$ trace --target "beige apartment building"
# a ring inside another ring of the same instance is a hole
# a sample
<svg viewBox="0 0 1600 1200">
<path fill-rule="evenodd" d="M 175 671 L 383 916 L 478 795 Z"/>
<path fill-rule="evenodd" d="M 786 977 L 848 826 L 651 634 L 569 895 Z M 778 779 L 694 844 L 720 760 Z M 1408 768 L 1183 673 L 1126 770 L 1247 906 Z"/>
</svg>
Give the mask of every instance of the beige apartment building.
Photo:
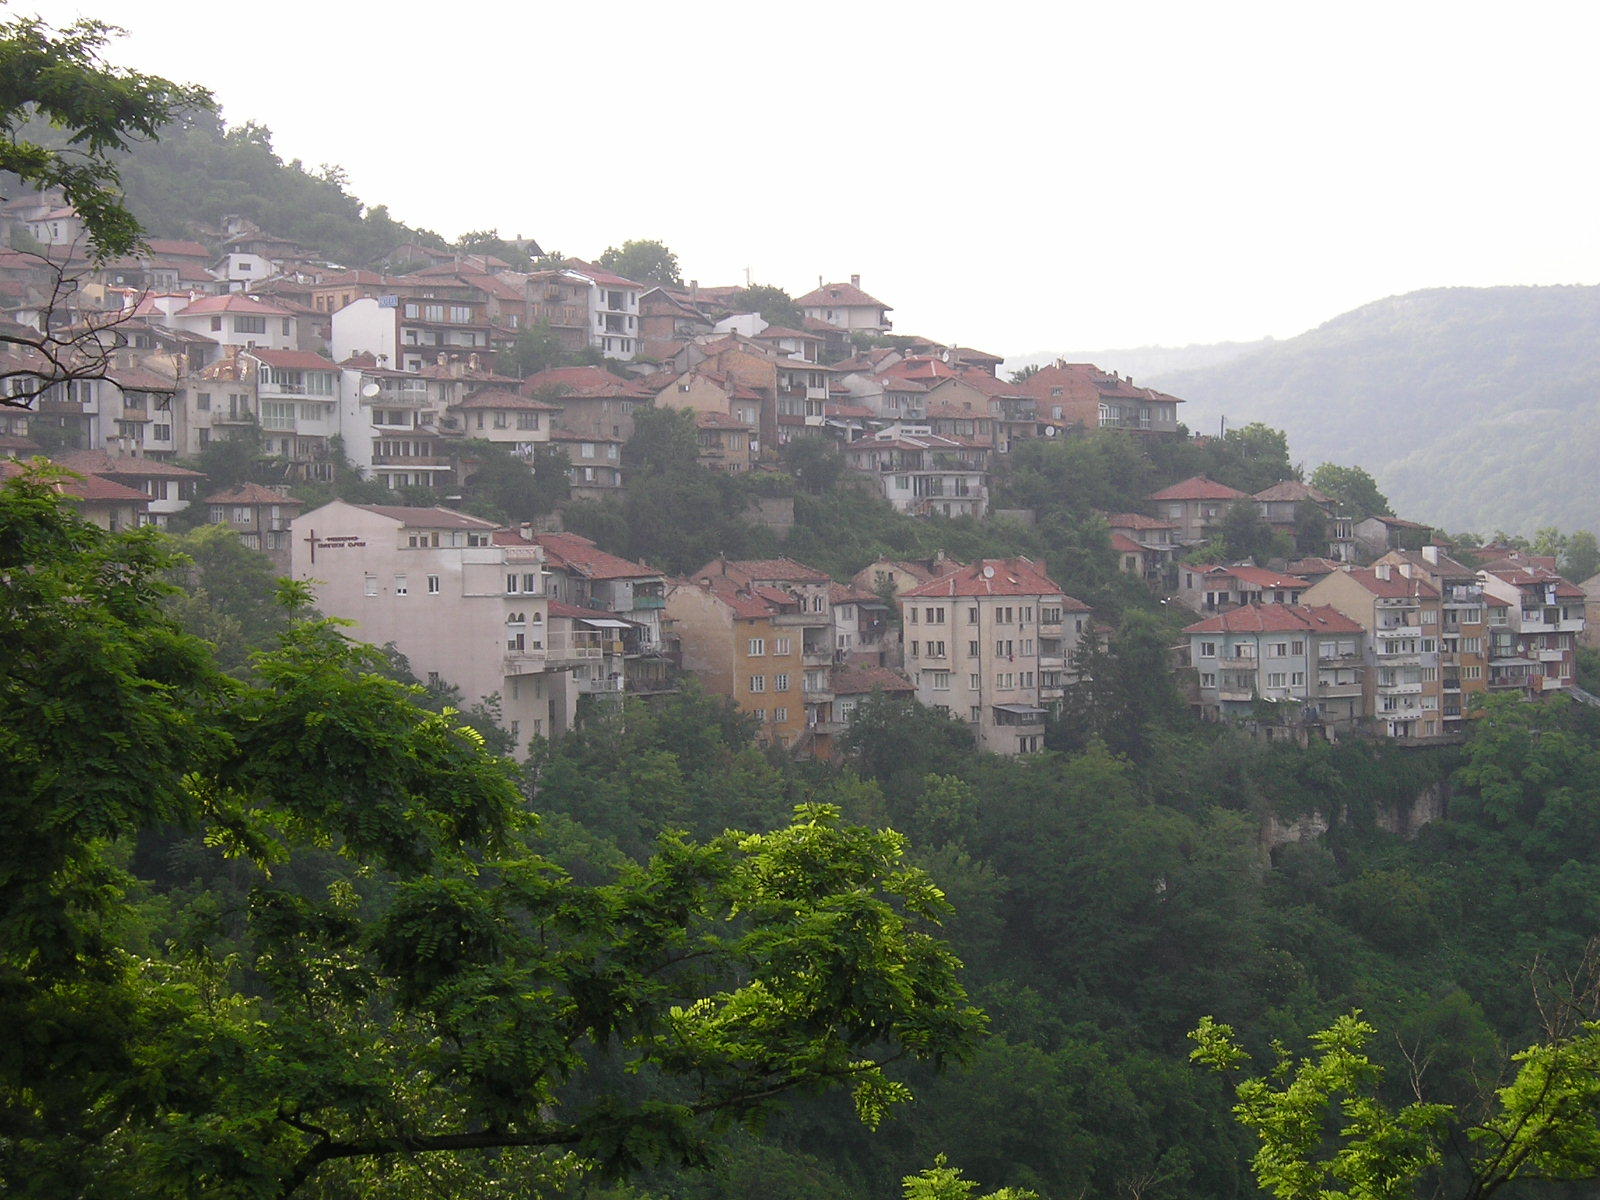
<svg viewBox="0 0 1600 1200">
<path fill-rule="evenodd" d="M 1480 704 L 1488 689 L 1490 634 L 1484 589 L 1476 570 L 1449 557 L 1436 545 L 1429 544 L 1419 551 L 1393 550 L 1378 560 L 1378 565 L 1392 565 L 1404 575 L 1427 580 L 1440 594 L 1439 671 L 1444 733 L 1463 734 L 1466 720 Z"/>
<path fill-rule="evenodd" d="M 1335 572 L 1324 577 L 1305 592 L 1302 603 L 1310 607 L 1328 605 L 1358 623 L 1365 632 L 1365 708 L 1377 731 L 1396 740 L 1432 739 L 1454 731 L 1445 729 L 1440 645 L 1442 605 L 1439 590 L 1424 578 L 1406 576 L 1394 563 L 1379 563 L 1370 568 Z"/>
<path fill-rule="evenodd" d="M 906 667 L 919 701 L 972 724 L 982 749 L 1007 755 L 1041 751 L 1045 722 L 1050 706 L 1061 699 L 1072 672 L 1072 659 L 1092 615 L 1087 605 L 1065 594 L 1039 565 L 1024 557 L 980 560 L 902 593 L 898 598 Z"/>
<path fill-rule="evenodd" d="M 599 638 L 551 628 L 550 606 L 544 582 L 543 550 L 536 545 L 494 545 L 495 523 L 447 509 L 353 504 L 335 500 L 292 521 L 292 576 L 311 585 L 319 611 L 352 622 L 348 635 L 379 647 L 391 643 L 407 658 L 416 677 L 457 686 L 467 704 L 498 699 L 503 726 L 514 736 L 516 754 L 526 753 L 530 738 L 562 733 L 572 725 L 578 692 L 570 671 L 604 654 Z"/>
</svg>

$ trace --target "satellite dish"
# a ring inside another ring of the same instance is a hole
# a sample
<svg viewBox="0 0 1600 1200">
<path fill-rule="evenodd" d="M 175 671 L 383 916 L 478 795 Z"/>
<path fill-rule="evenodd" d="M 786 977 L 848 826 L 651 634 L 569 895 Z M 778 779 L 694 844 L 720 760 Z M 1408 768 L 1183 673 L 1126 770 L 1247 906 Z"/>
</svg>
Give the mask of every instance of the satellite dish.
<svg viewBox="0 0 1600 1200">
<path fill-rule="evenodd" d="M 371 399 L 377 397 L 381 392 L 381 386 L 376 382 L 367 382 L 361 389 L 361 395 L 365 398 Z"/>
<path fill-rule="evenodd" d="M 1053 437 L 1057 435 L 1057 428 L 1054 426 L 1047 426 L 1045 430 L 1046 437 Z"/>
<path fill-rule="evenodd" d="M 985 565 L 982 570 L 983 577 L 986 579 L 992 579 L 995 575 L 995 570 L 993 566 Z"/>
</svg>

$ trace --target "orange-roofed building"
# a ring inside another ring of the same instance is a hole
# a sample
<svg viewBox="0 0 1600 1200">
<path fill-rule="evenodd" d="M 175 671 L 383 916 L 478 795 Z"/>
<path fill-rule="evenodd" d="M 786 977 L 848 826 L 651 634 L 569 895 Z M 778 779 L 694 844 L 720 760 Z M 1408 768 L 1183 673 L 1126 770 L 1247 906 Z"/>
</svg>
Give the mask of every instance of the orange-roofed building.
<svg viewBox="0 0 1600 1200">
<path fill-rule="evenodd" d="M 849 283 L 824 284 L 794 301 L 806 317 L 844 331 L 887 332 L 893 327 L 888 315 L 892 308 L 866 293 L 860 288 L 861 276 L 852 274 Z"/>
<path fill-rule="evenodd" d="M 1289 728 L 1319 729 L 1330 735 L 1356 730 L 1364 714 L 1365 631 L 1357 621 L 1329 606 L 1274 604 L 1245 606 L 1205 618 L 1187 627 L 1190 661 L 1198 676 L 1200 714 L 1211 719 L 1229 719 Z"/>
<path fill-rule="evenodd" d="M 1033 753 L 1043 748 L 1044 724 L 1050 708 L 1061 700 L 1073 673 L 1073 659 L 1092 615 L 1087 605 L 1068 595 L 1032 559 L 981 559 L 904 592 L 898 598 L 906 672 L 916 687 L 919 701 L 970 723 L 982 748 L 1004 754 Z"/>
<path fill-rule="evenodd" d="M 1181 544 L 1192 544 L 1206 541 L 1212 530 L 1220 524 L 1230 508 L 1238 502 L 1255 503 L 1249 494 L 1198 475 L 1152 493 L 1147 498 L 1159 517 L 1172 523 L 1176 528 L 1176 540 Z"/>
<path fill-rule="evenodd" d="M 1182 400 L 1149 388 L 1135 386 L 1130 379 L 1086 363 L 1068 363 L 1062 360 L 1043 367 L 1016 387 L 1035 399 L 1039 423 L 1061 430 L 1075 426 L 1087 429 L 1120 429 L 1142 434 L 1175 434 L 1178 429 L 1178 406 Z"/>
</svg>

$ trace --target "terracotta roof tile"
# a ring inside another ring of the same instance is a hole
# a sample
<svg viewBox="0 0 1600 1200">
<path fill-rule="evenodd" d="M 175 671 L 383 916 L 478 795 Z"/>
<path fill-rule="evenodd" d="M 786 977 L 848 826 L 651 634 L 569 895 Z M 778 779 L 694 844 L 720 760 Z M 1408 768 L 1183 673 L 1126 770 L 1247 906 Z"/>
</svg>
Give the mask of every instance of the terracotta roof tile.
<svg viewBox="0 0 1600 1200">
<path fill-rule="evenodd" d="M 1245 633 L 1302 632 L 1336 634 L 1358 634 L 1364 632 L 1363 627 L 1330 606 L 1270 605 L 1247 605 L 1223 614 L 1218 614 L 1186 627 L 1183 632 L 1187 634 L 1216 633 Z"/>
</svg>

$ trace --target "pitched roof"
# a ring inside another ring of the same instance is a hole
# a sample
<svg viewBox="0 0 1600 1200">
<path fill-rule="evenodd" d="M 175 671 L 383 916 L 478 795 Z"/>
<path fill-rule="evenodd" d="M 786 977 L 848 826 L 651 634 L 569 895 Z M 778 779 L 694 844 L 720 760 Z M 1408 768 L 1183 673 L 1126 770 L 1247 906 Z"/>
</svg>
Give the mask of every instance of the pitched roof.
<svg viewBox="0 0 1600 1200">
<path fill-rule="evenodd" d="M 151 255 L 211 259 L 211 252 L 203 245 L 192 240 L 148 238 L 145 243 Z"/>
<path fill-rule="evenodd" d="M 130 503 L 147 506 L 151 498 L 144 492 L 124 485 L 99 475 L 90 473 L 59 478 L 53 484 L 60 493 L 87 501 Z M 0 477 L 7 478 L 19 475 L 30 469 L 27 465 L 13 460 L 0 461 Z"/>
<path fill-rule="evenodd" d="M 869 604 L 887 607 L 886 603 L 875 593 L 863 590 L 843 583 L 831 582 L 828 591 L 830 604 Z"/>
<path fill-rule="evenodd" d="M 1063 589 L 1046 575 L 1042 567 L 1025 556 L 1005 559 L 981 559 L 903 593 L 902 597 L 930 597 L 1039 596 L 1063 595 L 1064 607 L 1070 611 L 1090 611 L 1089 606 L 1063 594 Z"/>
<path fill-rule="evenodd" d="M 243 351 L 274 368 L 303 370 L 336 371 L 341 365 L 321 355 L 309 351 L 285 349 L 284 350 L 258 349 Z"/>
<path fill-rule="evenodd" d="M 194 300 L 177 313 L 181 316 L 192 316 L 226 312 L 287 317 L 293 315 L 287 310 L 278 306 L 265 303 L 237 291 L 221 295 L 204 297 Z"/>
<path fill-rule="evenodd" d="M 888 693 L 912 693 L 916 688 L 900 673 L 881 666 L 844 664 L 832 669 L 830 686 L 834 695 L 862 695 L 877 691 Z"/>
<path fill-rule="evenodd" d="M 303 507 L 303 502 L 253 482 L 248 482 L 234 488 L 217 492 L 205 497 L 203 502 L 208 504 L 273 505 L 293 507 Z"/>
<path fill-rule="evenodd" d="M 698 428 L 713 428 L 735 430 L 748 430 L 752 428 L 748 423 L 740 421 L 728 414 L 717 412 L 695 412 L 695 422 Z"/>
<path fill-rule="evenodd" d="M 1431 584 L 1421 578 L 1408 578 L 1396 570 L 1391 572 L 1388 579 L 1381 578 L 1373 568 L 1352 569 L 1347 574 L 1369 592 L 1381 598 L 1400 598 L 1404 597 L 1435 598 L 1440 594 Z"/>
<path fill-rule="evenodd" d="M 1318 504 L 1332 503 L 1332 498 L 1317 489 L 1298 480 L 1282 480 L 1255 494 L 1254 499 L 1265 502 L 1298 502 L 1308 500 Z"/>
<path fill-rule="evenodd" d="M 450 405 L 449 408 L 471 410 L 482 409 L 555 412 L 563 411 L 561 406 L 547 403 L 505 388 L 486 388 Z"/>
<path fill-rule="evenodd" d="M 1121 533 L 1113 532 L 1110 539 L 1112 548 L 1120 553 L 1143 553 L 1146 548 Z"/>
<path fill-rule="evenodd" d="M 1108 526 L 1115 528 L 1142 530 L 1171 530 L 1179 528 L 1174 523 L 1136 513 L 1118 513 L 1114 514 L 1106 514 L 1103 518 Z"/>
<path fill-rule="evenodd" d="M 1309 606 L 1293 604 L 1252 605 L 1209 617 L 1185 628 L 1183 632 L 1187 634 L 1220 633 L 1290 633 L 1301 632 L 1335 634 L 1363 633 L 1363 626 L 1329 606 Z"/>
<path fill-rule="evenodd" d="M 117 457 L 103 450 L 77 450 L 58 453 L 51 456 L 56 463 L 73 471 L 111 476 L 192 479 L 204 478 L 202 473 L 160 460 L 132 457 Z"/>
<path fill-rule="evenodd" d="M 658 578 L 662 572 L 648 566 L 627 560 L 599 549 L 593 541 L 574 533 L 536 533 L 532 540 L 545 550 L 546 560 L 550 565 L 569 569 L 591 580 L 603 580 L 633 578 Z"/>
<path fill-rule="evenodd" d="M 1150 494 L 1147 498 L 1153 501 L 1220 500 L 1245 500 L 1253 498 L 1246 493 L 1211 480 L 1203 475 L 1197 475 Z"/>
<path fill-rule="evenodd" d="M 1509 569 L 1490 568 L 1484 568 L 1484 572 L 1514 586 L 1522 587 L 1555 585 L 1555 595 L 1576 598 L 1586 595 L 1583 590 L 1557 574 L 1542 568 L 1513 567 Z"/>
<path fill-rule="evenodd" d="M 1243 582 L 1260 587 L 1271 588 L 1304 589 L 1310 586 L 1306 580 L 1267 569 L 1246 565 L 1218 565 L 1204 568 L 1207 574 L 1229 574 Z"/>
<path fill-rule="evenodd" d="M 829 283 L 795 299 L 794 303 L 799 307 L 871 307 L 889 310 L 889 306 L 867 294 L 856 285 L 849 283 Z"/>
<path fill-rule="evenodd" d="M 761 560 L 728 560 L 720 557 L 710 561 L 690 577 L 695 580 L 723 577 L 748 586 L 769 581 L 800 583 L 825 583 L 832 582 L 826 574 L 787 557 Z"/>
</svg>

